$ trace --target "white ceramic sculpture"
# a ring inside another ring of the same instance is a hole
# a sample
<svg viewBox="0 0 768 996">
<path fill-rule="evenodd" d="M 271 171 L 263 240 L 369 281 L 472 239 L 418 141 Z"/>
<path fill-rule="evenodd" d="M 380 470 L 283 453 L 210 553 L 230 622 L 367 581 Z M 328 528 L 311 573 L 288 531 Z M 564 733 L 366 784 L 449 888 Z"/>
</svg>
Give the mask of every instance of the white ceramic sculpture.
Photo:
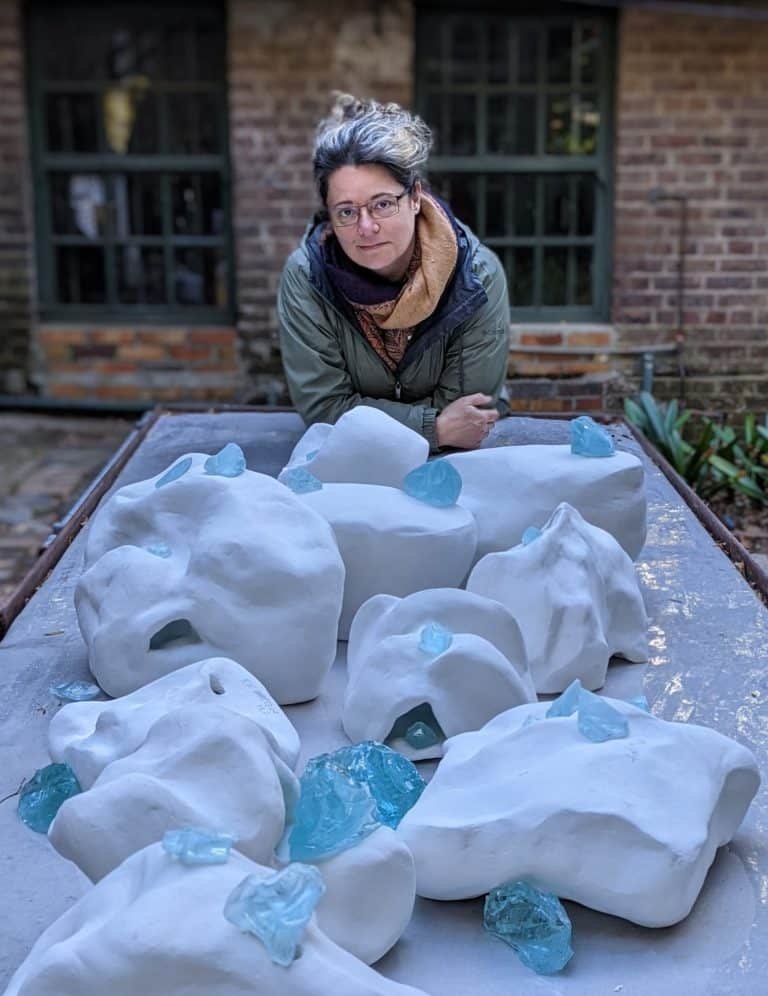
<svg viewBox="0 0 768 996">
<path fill-rule="evenodd" d="M 541 528 L 558 504 L 564 501 L 577 508 L 587 521 L 604 529 L 614 536 L 633 560 L 637 557 L 646 539 L 646 504 L 643 467 L 640 458 L 618 449 L 613 456 L 602 458 L 586 457 L 572 454 L 569 445 L 536 445 L 494 447 L 454 454 L 446 457 L 461 474 L 463 482 L 459 503 L 473 512 L 478 521 L 477 561 L 490 552 L 502 551 L 518 544 L 526 528 L 532 525 Z"/>
<path fill-rule="evenodd" d="M 48 733 L 49 749 L 53 762 L 70 764 L 83 788 L 89 788 L 107 764 L 131 753 L 140 746 L 155 721 L 168 712 L 178 708 L 213 704 L 250 718 L 263 729 L 276 753 L 291 769 L 295 768 L 300 749 L 299 737 L 291 723 L 260 682 L 234 661 L 224 658 L 213 658 L 192 664 L 166 675 L 128 695 L 111 701 L 74 702 L 65 706 L 52 717 Z"/>
<path fill-rule="evenodd" d="M 13 977 L 5 996 L 180 996 L 241 996 L 245 993 L 274 996 L 424 996 L 424 992 L 388 980 L 330 941 L 312 918 L 301 940 L 301 955 L 287 968 L 273 962 L 263 942 L 226 921 L 222 911 L 231 892 L 246 876 L 274 874 L 233 851 L 227 864 L 185 867 L 164 853 L 159 843 L 138 852 L 98 884 L 44 932 Z"/>
<path fill-rule="evenodd" d="M 364 405 L 358 405 L 342 415 L 334 425 L 319 423 L 312 425 L 296 445 L 286 466 L 281 473 L 297 467 L 303 468 L 323 482 L 371 484 L 400 487 L 404 478 L 409 472 L 427 461 L 429 454 L 429 445 L 425 438 L 378 409 Z"/>
<path fill-rule="evenodd" d="M 107 765 L 89 790 L 66 801 L 60 808 L 48 832 L 55 849 L 78 865 L 93 882 L 99 880 L 134 852 L 161 838 L 166 831 L 187 826 L 209 828 L 235 834 L 239 851 L 254 860 L 268 864 L 285 829 L 286 817 L 299 795 L 298 780 L 274 752 L 262 728 L 251 719 L 214 705 L 184 707 L 163 715 L 150 728 L 143 743 L 130 754 Z"/>
<path fill-rule="evenodd" d="M 346 569 L 344 599 L 339 628 L 339 639 L 347 639 L 352 620 L 359 607 L 372 596 L 381 593 L 403 596 L 428 588 L 460 586 L 465 579 L 474 558 L 477 529 L 473 514 L 458 506 L 437 508 L 413 498 L 398 489 L 374 485 L 348 484 L 327 484 L 320 490 L 299 495 L 303 502 L 326 519 L 333 528 Z"/>
<path fill-rule="evenodd" d="M 587 523 L 577 511 L 565 502 L 558 506 L 538 538 L 504 552 L 488 554 L 474 568 L 467 581 L 467 590 L 502 602 L 520 624 L 536 689 L 539 693 L 561 693 L 576 677 L 590 690 L 604 685 L 609 661 L 613 653 L 635 662 L 646 660 L 648 621 L 633 562 L 609 532 Z"/>
<path fill-rule="evenodd" d="M 369 599 L 356 614 L 351 630 L 347 653 L 348 679 L 342 716 L 345 731 L 354 743 L 370 739 L 388 743 L 395 749 L 417 760 L 442 756 L 442 742 L 416 749 L 400 736 L 393 740 L 391 735 L 396 722 L 414 708 L 427 703 L 446 737 L 479 728 L 498 713 L 521 703 L 537 700 L 520 630 L 513 616 L 498 602 L 463 590 L 443 588 L 417 592 L 402 599 L 382 594 Z M 422 629 L 435 622 L 451 632 L 452 642 L 446 649 L 434 654 L 420 648 Z"/>
<path fill-rule="evenodd" d="M 247 471 L 231 478 L 204 473 L 204 454 L 191 454 L 174 462 L 172 471 L 190 462 L 184 474 L 157 488 L 164 475 L 122 488 L 98 511 L 88 532 L 85 572 L 76 587 L 75 602 L 79 624 L 89 650 L 90 667 L 103 689 L 113 696 L 124 695 L 161 676 L 193 662 L 219 655 L 233 658 L 261 680 L 279 704 L 313 699 L 336 654 L 336 624 L 341 607 L 344 570 L 333 535 L 323 518 L 271 477 Z"/>
<path fill-rule="evenodd" d="M 481 730 L 447 741 L 444 756 L 433 779 L 397 829 L 416 859 L 417 893 L 432 899 L 454 900 L 482 895 L 507 880 L 526 879 L 562 898 L 651 927 L 669 926 L 684 918 L 693 906 L 718 847 L 732 839 L 761 781 L 753 755 L 745 747 L 712 730 L 695 725 L 663 721 L 628 703 L 604 698 L 629 720 L 629 736 L 596 744 L 579 733 L 577 715 L 545 720 L 549 702 L 521 706 L 497 716 Z"/>
<path fill-rule="evenodd" d="M 411 919 L 415 900 L 415 870 L 412 854 L 390 826 L 381 826 L 355 846 L 317 864 L 327 889 L 316 910 L 318 924 L 325 934 L 337 944 L 367 964 L 376 962 L 397 942 Z"/>
</svg>

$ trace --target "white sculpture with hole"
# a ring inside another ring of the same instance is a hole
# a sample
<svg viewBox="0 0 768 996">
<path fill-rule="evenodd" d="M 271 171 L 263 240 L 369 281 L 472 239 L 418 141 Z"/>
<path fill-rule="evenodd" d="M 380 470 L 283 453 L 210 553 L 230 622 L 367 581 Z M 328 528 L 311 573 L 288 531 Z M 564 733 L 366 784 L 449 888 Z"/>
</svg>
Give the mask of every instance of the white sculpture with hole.
<svg viewBox="0 0 768 996">
<path fill-rule="evenodd" d="M 618 449 L 611 457 L 596 458 L 573 454 L 569 445 L 549 445 L 537 444 L 493 447 L 449 455 L 445 457 L 460 474 L 464 483 L 458 503 L 473 512 L 478 522 L 477 560 L 492 552 L 503 551 L 519 543 L 528 526 L 542 527 L 558 504 L 565 501 L 575 507 L 587 521 L 611 533 L 632 559 L 636 559 L 645 541 L 647 512 L 643 468 L 640 458 Z"/>
<path fill-rule="evenodd" d="M 458 505 L 440 508 L 424 503 L 395 488 L 361 484 L 326 484 L 319 490 L 299 495 L 301 501 L 328 521 L 334 531 L 346 570 L 343 606 L 339 626 L 339 639 L 346 639 L 355 614 L 361 605 L 374 595 L 384 593 L 401 597 L 428 588 L 460 586 L 465 579 L 474 559 L 477 529 L 473 514 Z"/>
<path fill-rule="evenodd" d="M 108 695 L 121 696 L 192 662 L 216 656 L 230 656 L 258 678 L 280 705 L 314 699 L 335 656 L 337 624 L 342 602 L 344 567 L 332 532 L 324 518 L 271 477 L 245 470 L 232 477 L 206 470 L 216 458 L 193 453 L 178 459 L 165 474 L 119 489 L 97 513 L 88 531 L 85 572 L 77 584 L 75 603 L 81 631 L 88 646 L 90 668 Z"/>
<path fill-rule="evenodd" d="M 684 918 L 693 906 L 717 850 L 734 836 L 761 781 L 754 757 L 748 749 L 709 728 L 660 720 L 628 702 L 599 698 L 619 712 L 628 722 L 628 736 L 595 743 L 580 732 L 580 713 L 545 719 L 550 703 L 523 705 L 497 716 L 481 730 L 448 740 L 437 772 L 414 807 L 405 816 L 397 831 L 412 851 L 416 864 L 418 894 L 432 899 L 451 900 L 479 896 L 505 881 L 526 879 L 559 896 L 648 927 L 666 927 Z"/>
<path fill-rule="evenodd" d="M 378 409 L 365 405 L 358 405 L 342 415 L 334 425 L 314 423 L 296 445 L 287 464 L 280 473 L 297 468 L 302 468 L 325 483 L 351 483 L 383 485 L 399 488 L 408 472 L 428 461 L 429 445 L 425 438 Z"/>
<path fill-rule="evenodd" d="M 262 727 L 251 719 L 213 704 L 181 707 L 163 715 L 153 723 L 140 747 L 108 764 L 88 790 L 65 801 L 48 831 L 55 849 L 78 865 L 93 882 L 102 878 L 134 852 L 161 838 L 166 831 L 188 826 L 218 829 L 235 834 L 239 851 L 256 861 L 268 864 L 285 829 L 286 821 L 298 797 L 298 780 L 276 753 Z"/>
<path fill-rule="evenodd" d="M 222 915 L 229 895 L 248 876 L 269 877 L 273 872 L 232 851 L 227 864 L 184 867 L 155 844 L 131 857 L 100 882 L 44 932 L 13 977 L 5 996 L 105 996 L 242 996 L 245 992 L 268 996 L 424 996 L 425 992 L 388 980 L 329 940 L 312 917 L 300 940 L 300 956 L 287 967 L 273 962 L 262 940 L 237 928 Z"/>
<path fill-rule="evenodd" d="M 352 741 L 378 740 L 415 759 L 441 757 L 444 738 L 478 728 L 503 709 L 537 700 L 520 629 L 510 612 L 498 602 L 464 590 L 443 588 L 420 591 L 403 598 L 380 594 L 365 602 L 356 615 L 351 630 L 347 654 L 348 678 L 342 716 L 345 731 Z"/>
<path fill-rule="evenodd" d="M 633 562 L 610 533 L 588 523 L 570 504 L 559 505 L 537 538 L 501 553 L 488 554 L 474 568 L 467 581 L 467 590 L 502 602 L 519 622 L 537 692 L 560 693 L 577 677 L 589 690 L 603 686 L 610 658 L 615 654 L 635 663 L 646 659 L 648 621 Z"/>
<path fill-rule="evenodd" d="M 63 707 L 52 717 L 48 732 L 49 751 L 54 762 L 70 764 L 84 790 L 90 786 L 108 764 L 135 751 L 142 743 L 156 720 L 171 710 L 207 704 L 214 704 L 251 719 L 263 729 L 274 751 L 289 768 L 295 768 L 300 749 L 299 737 L 291 723 L 260 682 L 237 663 L 226 658 L 213 658 L 183 667 L 121 698 L 109 701 L 74 702 Z"/>
</svg>

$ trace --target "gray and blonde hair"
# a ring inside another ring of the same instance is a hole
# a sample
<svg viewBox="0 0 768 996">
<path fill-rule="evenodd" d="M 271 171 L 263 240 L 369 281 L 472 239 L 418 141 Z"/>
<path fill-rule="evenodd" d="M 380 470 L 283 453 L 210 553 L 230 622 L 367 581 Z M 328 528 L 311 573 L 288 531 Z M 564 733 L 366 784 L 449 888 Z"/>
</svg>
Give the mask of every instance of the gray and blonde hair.
<svg viewBox="0 0 768 996">
<path fill-rule="evenodd" d="M 319 123 L 315 142 L 313 164 L 315 183 L 322 202 L 326 203 L 329 178 L 334 171 L 344 166 L 379 165 L 387 169 L 409 192 L 417 181 L 426 181 L 428 156 L 433 141 L 430 129 L 420 117 L 413 115 L 396 103 L 383 104 L 373 100 L 360 100 L 348 94 L 335 93 L 335 102 L 328 117 Z"/>
</svg>

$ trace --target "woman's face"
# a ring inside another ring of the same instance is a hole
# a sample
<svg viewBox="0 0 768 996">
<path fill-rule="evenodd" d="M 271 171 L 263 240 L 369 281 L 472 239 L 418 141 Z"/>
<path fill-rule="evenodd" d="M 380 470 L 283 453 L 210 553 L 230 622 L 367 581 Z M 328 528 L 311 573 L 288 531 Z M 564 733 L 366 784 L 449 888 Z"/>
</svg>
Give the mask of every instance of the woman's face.
<svg viewBox="0 0 768 996">
<path fill-rule="evenodd" d="M 354 262 L 388 279 L 396 280 L 403 276 L 410 260 L 414 246 L 416 217 L 419 211 L 421 191 L 418 181 L 411 193 L 399 199 L 399 212 L 384 218 L 373 218 L 365 205 L 381 196 L 396 197 L 404 193 L 404 188 L 384 166 L 371 164 L 359 166 L 344 166 L 334 171 L 329 178 L 327 204 L 334 232 L 345 254 Z M 360 214 L 354 224 L 339 225 L 335 219 L 343 207 L 357 207 Z"/>
</svg>

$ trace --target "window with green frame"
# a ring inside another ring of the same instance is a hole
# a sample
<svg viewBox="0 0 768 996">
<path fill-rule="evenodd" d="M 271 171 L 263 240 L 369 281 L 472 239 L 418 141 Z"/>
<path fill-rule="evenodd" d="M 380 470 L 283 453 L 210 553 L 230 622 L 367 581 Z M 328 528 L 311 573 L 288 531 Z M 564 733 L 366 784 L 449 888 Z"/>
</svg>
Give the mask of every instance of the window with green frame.
<svg viewBox="0 0 768 996">
<path fill-rule="evenodd" d="M 560 5 L 560 13 L 526 14 L 524 5 L 504 5 L 515 12 L 488 11 L 457 4 L 438 10 L 423 2 L 417 11 L 417 109 L 434 130 L 435 145 L 430 162 L 431 186 L 502 260 L 508 277 L 513 321 L 597 320 L 607 318 L 610 280 L 611 129 L 613 42 L 611 19 L 599 13 L 573 13 L 574 5 Z"/>
<path fill-rule="evenodd" d="M 28 7 L 28 72 L 40 306 L 43 318 L 74 319 L 121 318 L 146 321 L 229 321 L 232 311 L 231 239 L 229 221 L 224 4 L 191 0 L 185 3 L 70 3 L 35 0 Z"/>
</svg>

